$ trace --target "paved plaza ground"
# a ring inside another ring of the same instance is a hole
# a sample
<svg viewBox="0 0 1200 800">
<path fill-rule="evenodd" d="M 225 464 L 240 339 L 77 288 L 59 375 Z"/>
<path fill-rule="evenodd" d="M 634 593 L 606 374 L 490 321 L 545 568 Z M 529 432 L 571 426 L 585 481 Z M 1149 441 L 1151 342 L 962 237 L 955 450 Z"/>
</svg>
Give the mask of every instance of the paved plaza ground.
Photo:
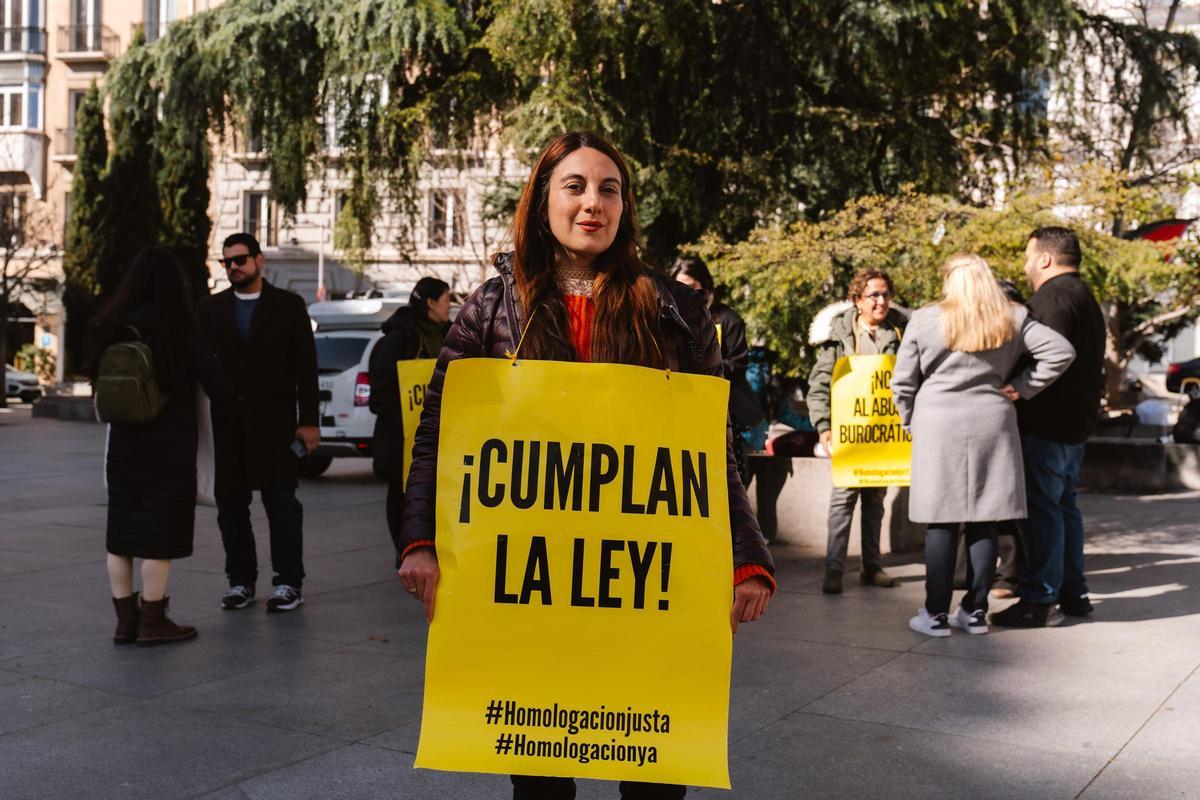
<svg viewBox="0 0 1200 800">
<path fill-rule="evenodd" d="M 308 573 L 302 610 L 268 618 L 262 605 L 236 613 L 220 611 L 223 557 L 213 509 L 198 509 L 195 556 L 177 563 L 170 584 L 173 617 L 201 629 L 194 642 L 156 648 L 112 646 L 113 617 L 103 562 L 105 495 L 101 482 L 102 426 L 30 418 L 28 408 L 0 414 L 0 800 L 143 799 L 503 798 L 509 795 L 507 778 L 412 770 L 420 720 L 425 624 L 393 578 L 381 487 L 365 462 L 337 464 L 323 480 L 302 484 Z M 850 584 L 840 598 L 821 595 L 819 553 L 777 550 L 781 590 L 763 621 L 743 628 L 736 640 L 729 732 L 733 791 L 693 790 L 688 797 L 784 798 L 1199 798 L 1200 780 L 1200 495 L 1084 496 L 1095 619 L 1054 629 L 931 640 L 908 631 L 906 620 L 922 602 L 923 566 L 913 557 L 892 559 L 904 587 L 881 591 Z M 616 784 L 582 780 L 580 798 L 616 798 Z M 259 509 L 260 555 L 266 561 L 265 521 Z"/>
</svg>

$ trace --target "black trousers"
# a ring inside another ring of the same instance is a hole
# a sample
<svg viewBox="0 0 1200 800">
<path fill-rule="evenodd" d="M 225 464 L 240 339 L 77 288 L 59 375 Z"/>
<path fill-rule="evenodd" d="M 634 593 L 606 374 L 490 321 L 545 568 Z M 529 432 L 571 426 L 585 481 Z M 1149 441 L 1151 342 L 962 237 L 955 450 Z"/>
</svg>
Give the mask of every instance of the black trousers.
<svg viewBox="0 0 1200 800">
<path fill-rule="evenodd" d="M 287 585 L 300 589 L 304 580 L 302 527 L 303 519 L 303 508 L 296 496 L 294 487 L 261 490 L 260 495 L 268 517 L 271 561 L 274 572 L 273 585 Z M 258 574 L 256 545 L 250 519 L 251 490 L 221 492 L 216 497 L 218 509 L 218 522 L 226 555 L 225 569 L 230 585 L 255 586 Z"/>
<path fill-rule="evenodd" d="M 749 457 L 749 470 L 753 478 L 756 495 L 757 518 L 765 538 L 769 543 L 775 540 L 778 527 L 776 504 L 779 496 L 791 472 L 791 459 L 766 456 Z"/>
<path fill-rule="evenodd" d="M 959 523 L 940 523 L 927 526 L 925 541 L 926 585 L 925 608 L 931 616 L 942 613 L 949 613 L 953 590 Z M 979 609 L 986 611 L 988 607 L 988 595 L 993 582 L 996 565 L 996 522 L 972 522 L 963 525 L 970 568 L 970 585 L 962 602 L 963 608 L 969 612 Z"/>
<path fill-rule="evenodd" d="M 515 776 L 514 774 L 511 778 L 514 787 L 513 800 L 573 800 L 576 796 L 576 787 L 573 778 Z M 619 787 L 621 800 L 678 800 L 686 795 L 686 787 L 674 785 L 621 781 Z"/>
<path fill-rule="evenodd" d="M 405 505 L 404 490 L 400 475 L 389 473 L 387 477 L 388 483 L 386 498 L 386 516 L 389 533 L 398 556 L 402 550 L 402 524 Z"/>
</svg>

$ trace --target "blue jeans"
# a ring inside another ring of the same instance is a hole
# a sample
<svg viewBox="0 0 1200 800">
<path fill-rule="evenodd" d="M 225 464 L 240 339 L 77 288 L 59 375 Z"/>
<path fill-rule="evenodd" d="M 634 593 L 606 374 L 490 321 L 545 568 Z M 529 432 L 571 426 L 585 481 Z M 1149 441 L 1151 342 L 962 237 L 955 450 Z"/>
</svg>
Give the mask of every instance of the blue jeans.
<svg viewBox="0 0 1200 800">
<path fill-rule="evenodd" d="M 1083 570 L 1083 518 L 1076 504 L 1076 488 L 1084 450 L 1084 444 L 1064 444 L 1037 437 L 1022 435 L 1022 443 L 1029 519 L 1024 529 L 1029 561 L 1018 588 L 1018 594 L 1024 600 L 1036 603 L 1054 603 L 1062 597 L 1080 597 L 1088 592 Z"/>
</svg>

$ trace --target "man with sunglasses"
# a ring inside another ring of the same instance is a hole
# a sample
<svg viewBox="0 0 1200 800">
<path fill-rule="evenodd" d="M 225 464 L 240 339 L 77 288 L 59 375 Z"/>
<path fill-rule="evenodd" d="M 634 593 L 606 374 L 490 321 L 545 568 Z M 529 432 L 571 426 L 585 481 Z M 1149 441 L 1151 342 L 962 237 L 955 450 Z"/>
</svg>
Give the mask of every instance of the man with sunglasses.
<svg viewBox="0 0 1200 800">
<path fill-rule="evenodd" d="M 198 310 L 201 328 L 237 394 L 236 402 L 212 405 L 216 467 L 216 493 L 219 526 L 226 555 L 226 572 L 230 587 L 220 603 L 227 610 L 242 609 L 254 603 L 258 570 L 256 546 L 250 520 L 252 492 L 259 491 L 268 519 L 274 591 L 267 603 L 268 613 L 294 610 L 303 603 L 302 506 L 296 496 L 299 454 L 314 452 L 319 440 L 317 359 L 311 323 L 302 297 L 271 285 L 261 277 L 265 258 L 254 236 L 239 232 L 224 240 L 221 261 L 232 287 L 203 301 Z"/>
<path fill-rule="evenodd" d="M 821 446 L 829 453 L 832 425 L 830 406 L 831 383 L 835 364 L 844 355 L 896 354 L 907 318 L 904 313 L 890 305 L 894 290 L 890 277 L 881 270 L 862 269 L 852 278 L 847 297 L 852 305 L 833 319 L 828 331 L 822 332 L 813 331 L 813 343 L 819 347 L 817 359 L 809 378 L 810 388 L 806 399 L 811 421 L 819 433 Z M 831 494 L 828 521 L 827 555 L 822 589 L 825 594 L 840 594 L 854 508 L 861 500 L 861 523 L 862 548 L 860 582 L 867 586 L 894 587 L 900 584 L 882 568 L 880 542 L 886 488 L 834 488 Z"/>
</svg>

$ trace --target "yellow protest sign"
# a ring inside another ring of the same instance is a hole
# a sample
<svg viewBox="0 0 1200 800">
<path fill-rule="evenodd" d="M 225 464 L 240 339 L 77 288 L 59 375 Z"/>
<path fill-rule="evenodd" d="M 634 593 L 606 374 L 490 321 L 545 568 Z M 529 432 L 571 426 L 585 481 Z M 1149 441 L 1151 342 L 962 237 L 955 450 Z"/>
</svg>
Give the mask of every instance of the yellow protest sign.
<svg viewBox="0 0 1200 800">
<path fill-rule="evenodd" d="M 831 385 L 832 457 L 833 485 L 842 488 L 874 487 L 894 485 L 908 486 L 911 466 L 911 435 L 904 430 L 893 402 L 890 384 L 896 356 L 888 354 L 842 356 L 835 365 Z"/>
<path fill-rule="evenodd" d="M 438 463 L 436 542 L 441 575 L 428 642 L 422 727 L 415 766 L 448 770 L 629 780 L 728 787 L 727 726 L 731 648 L 732 566 L 726 474 L 725 427 L 728 385 L 724 380 L 620 365 L 469 359 L 450 362 L 443 395 Z"/>
<path fill-rule="evenodd" d="M 402 424 L 404 440 L 403 447 L 402 486 L 406 484 L 412 460 L 412 450 L 426 392 L 434 371 L 436 359 L 397 360 L 398 385 L 401 404 Z"/>
</svg>

